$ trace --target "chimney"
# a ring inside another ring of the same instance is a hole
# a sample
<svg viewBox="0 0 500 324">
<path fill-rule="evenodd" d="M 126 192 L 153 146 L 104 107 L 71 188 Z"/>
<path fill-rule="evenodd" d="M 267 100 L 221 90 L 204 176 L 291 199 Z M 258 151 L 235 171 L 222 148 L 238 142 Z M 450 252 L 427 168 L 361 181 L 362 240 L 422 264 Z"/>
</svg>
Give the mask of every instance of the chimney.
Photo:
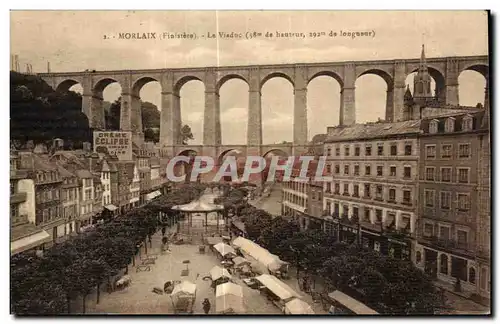
<svg viewBox="0 0 500 324">
<path fill-rule="evenodd" d="M 18 153 L 20 161 L 20 169 L 33 169 L 34 167 L 33 157 L 32 152 L 24 151 L 19 151 Z"/>
<path fill-rule="evenodd" d="M 86 152 L 91 152 L 92 150 L 92 146 L 90 142 L 83 142 L 83 150 Z"/>
<path fill-rule="evenodd" d="M 48 152 L 47 146 L 45 145 L 46 144 L 40 143 L 36 145 L 33 151 L 33 153 L 38 154 L 47 154 Z"/>
<path fill-rule="evenodd" d="M 64 140 L 59 138 L 55 138 L 57 139 L 54 139 L 52 144 L 55 151 L 63 150 L 64 146 Z"/>
</svg>

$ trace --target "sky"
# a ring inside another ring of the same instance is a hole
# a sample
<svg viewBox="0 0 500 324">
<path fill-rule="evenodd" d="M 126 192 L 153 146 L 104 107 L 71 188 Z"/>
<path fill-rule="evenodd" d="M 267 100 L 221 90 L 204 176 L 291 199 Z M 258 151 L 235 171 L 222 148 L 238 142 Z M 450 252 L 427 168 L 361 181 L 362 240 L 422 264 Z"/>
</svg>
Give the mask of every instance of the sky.
<svg viewBox="0 0 500 324">
<path fill-rule="evenodd" d="M 480 11 L 202 11 L 11 11 L 11 53 L 18 55 L 22 71 L 27 63 L 31 64 L 34 72 L 46 72 L 49 61 L 52 72 L 82 71 L 86 69 L 100 70 L 170 68 L 214 66 L 320 62 L 413 58 L 420 57 L 421 44 L 425 43 L 426 57 L 437 57 L 467 55 L 483 55 L 488 54 L 487 13 Z M 274 78 L 264 84 L 262 95 L 263 144 L 291 141 L 293 137 L 293 87 L 286 79 Z M 374 38 L 307 38 L 303 39 L 263 38 L 249 40 L 211 39 L 183 40 L 179 39 L 151 40 L 129 40 L 109 39 L 109 35 L 128 32 L 185 32 L 200 35 L 209 32 L 325 32 L 338 31 L 375 31 Z M 220 89 L 222 144 L 246 144 L 248 97 L 248 86 L 242 80 L 230 80 Z M 326 133 L 326 127 L 339 124 L 340 86 L 333 78 L 322 76 L 311 81 L 308 86 L 308 119 L 309 139 L 317 133 Z M 356 122 L 374 121 L 385 117 L 386 83 L 377 75 L 365 75 L 356 80 Z M 204 85 L 198 81 L 190 81 L 181 88 L 181 111 L 183 123 L 191 126 L 195 140 L 189 144 L 202 144 L 204 97 Z M 485 78 L 475 71 L 464 71 L 459 77 L 461 105 L 474 105 L 484 101 Z M 140 93 L 141 99 L 155 104 L 161 109 L 161 86 L 156 82 L 145 84 Z M 121 90 L 118 84 L 111 84 L 104 90 L 104 100 L 111 101 L 117 100 Z M 409 75 L 406 81 L 412 90 L 413 75 Z M 73 90 L 79 90 L 78 84 Z"/>
</svg>

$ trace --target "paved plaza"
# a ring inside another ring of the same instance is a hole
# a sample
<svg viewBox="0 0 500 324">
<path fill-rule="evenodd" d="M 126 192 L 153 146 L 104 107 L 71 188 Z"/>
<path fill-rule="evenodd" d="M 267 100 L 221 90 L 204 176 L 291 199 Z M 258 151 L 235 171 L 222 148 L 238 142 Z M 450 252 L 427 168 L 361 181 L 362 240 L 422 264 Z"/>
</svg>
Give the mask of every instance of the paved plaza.
<svg viewBox="0 0 500 324">
<path fill-rule="evenodd" d="M 130 267 L 129 272 L 132 282 L 130 286 L 122 290 L 111 293 L 102 293 L 100 303 L 96 305 L 95 293 L 87 298 L 87 313 L 106 314 L 174 314 L 173 306 L 170 296 L 165 294 L 161 295 L 152 292 L 153 288 L 157 287 L 162 289 L 165 282 L 169 280 L 188 280 L 196 284 L 197 288 L 195 304 L 193 310 L 193 314 L 204 314 L 202 303 L 204 298 L 208 298 L 212 306 L 210 312 L 215 313 L 215 290 L 210 287 L 212 281 L 203 279 L 213 267 L 221 264 L 215 254 L 209 250 L 205 255 L 198 252 L 198 246 L 192 245 L 170 245 L 171 253 L 159 254 L 160 242 L 160 237 L 157 233 L 153 240 L 153 249 L 148 249 L 148 253 L 159 253 L 155 264 L 151 266 L 151 271 L 136 272 L 135 267 Z M 233 277 L 234 282 L 243 287 L 244 301 L 248 314 L 282 314 L 281 310 L 269 301 L 256 290 L 249 289 L 240 279 Z M 185 260 L 190 260 L 188 276 L 182 277 L 180 272 L 186 268 Z"/>
</svg>

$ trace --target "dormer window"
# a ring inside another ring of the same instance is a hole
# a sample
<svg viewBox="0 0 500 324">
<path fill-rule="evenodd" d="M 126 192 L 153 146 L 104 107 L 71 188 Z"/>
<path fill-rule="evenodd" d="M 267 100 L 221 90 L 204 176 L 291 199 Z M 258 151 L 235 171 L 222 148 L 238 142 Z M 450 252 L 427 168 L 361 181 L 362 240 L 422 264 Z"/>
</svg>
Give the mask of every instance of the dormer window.
<svg viewBox="0 0 500 324">
<path fill-rule="evenodd" d="M 446 120 L 445 125 L 445 132 L 453 132 L 454 130 L 455 118 L 451 117 L 450 117 Z"/>
<path fill-rule="evenodd" d="M 472 130 L 472 117 L 468 115 L 469 116 L 465 116 L 462 121 L 462 130 L 464 131 L 468 131 Z"/>
<path fill-rule="evenodd" d="M 429 129 L 429 133 L 433 134 L 437 133 L 438 129 L 438 122 L 437 120 L 433 120 L 430 122 Z"/>
</svg>

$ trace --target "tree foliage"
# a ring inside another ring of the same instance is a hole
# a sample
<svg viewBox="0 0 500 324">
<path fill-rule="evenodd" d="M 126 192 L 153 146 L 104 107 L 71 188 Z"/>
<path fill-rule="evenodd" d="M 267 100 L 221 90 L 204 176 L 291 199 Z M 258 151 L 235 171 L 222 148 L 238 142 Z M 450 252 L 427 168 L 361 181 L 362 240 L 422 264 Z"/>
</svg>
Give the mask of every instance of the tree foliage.
<svg viewBox="0 0 500 324">
<path fill-rule="evenodd" d="M 303 270 L 312 275 L 318 275 L 325 280 L 328 291 L 339 289 L 368 305 L 383 314 L 432 314 L 442 306 L 440 297 L 428 276 L 409 261 L 390 258 L 375 251 L 362 249 L 356 245 L 349 245 L 335 241 L 334 237 L 320 230 L 307 230 L 301 231 L 299 225 L 293 220 L 280 216 L 273 219 L 269 214 L 250 205 L 245 201 L 239 203 L 233 200 L 238 199 L 238 194 L 234 194 L 227 202 L 233 206 L 242 204 L 238 212 L 250 239 L 256 242 L 284 260 L 297 265 Z"/>
<path fill-rule="evenodd" d="M 24 145 L 27 141 L 32 140 L 35 144 L 42 143 L 47 143 L 56 138 L 60 138 L 77 147 L 81 147 L 81 143 L 92 140 L 92 135 L 88 119 L 81 110 L 82 96 L 72 91 L 57 92 L 37 76 L 26 75 L 11 71 L 10 76 L 10 118 L 11 139 Z"/>
<path fill-rule="evenodd" d="M 180 133 L 181 143 L 184 145 L 188 145 L 188 143 L 190 140 L 194 140 L 194 135 L 193 137 L 192 131 L 189 125 L 185 125 L 181 128 Z"/>
<path fill-rule="evenodd" d="M 94 229 L 82 233 L 60 244 L 56 244 L 41 257 L 35 256 L 33 252 L 25 252 L 11 257 L 11 306 L 12 312 L 18 315 L 39 314 L 60 314 L 68 312 L 69 300 L 81 295 L 85 306 L 85 296 L 102 284 L 111 276 L 118 274 L 119 270 L 126 268 L 135 252 L 137 244 L 145 241 L 149 235 L 155 232 L 159 224 L 157 214 L 151 211 L 161 207 L 167 210 L 175 203 L 186 203 L 198 198 L 203 189 L 202 185 L 180 187 L 161 201 L 156 201 L 157 206 L 147 206 L 135 209 L 106 223 L 97 225 Z"/>
</svg>

